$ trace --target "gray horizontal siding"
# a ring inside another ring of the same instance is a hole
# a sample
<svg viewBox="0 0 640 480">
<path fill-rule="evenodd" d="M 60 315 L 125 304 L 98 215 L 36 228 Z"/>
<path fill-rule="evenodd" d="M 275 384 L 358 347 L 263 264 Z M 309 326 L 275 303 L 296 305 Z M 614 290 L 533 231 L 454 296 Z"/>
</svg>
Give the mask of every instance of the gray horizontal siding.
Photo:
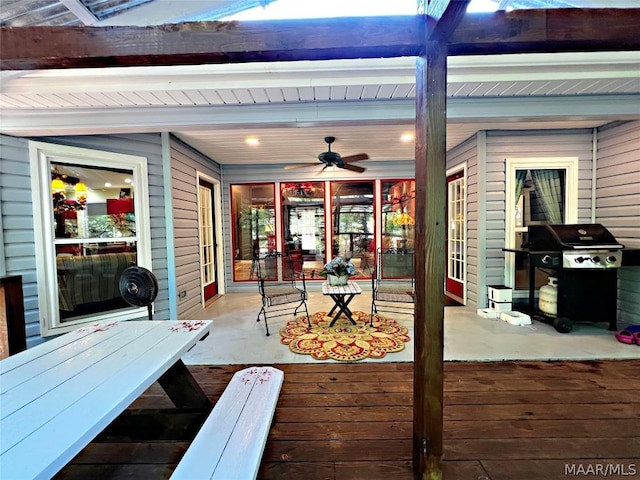
<svg viewBox="0 0 640 480">
<path fill-rule="evenodd" d="M 630 248 L 640 248 L 640 120 L 604 127 L 598 133 L 598 155 L 596 181 L 596 221 L 606 226 L 620 243 Z M 622 323 L 640 324 L 640 266 L 621 268 L 618 273 L 618 321 Z"/>
<path fill-rule="evenodd" d="M 579 157 L 578 188 L 578 223 L 590 223 L 591 212 L 592 164 L 593 150 L 592 143 L 593 135 L 591 130 L 582 129 L 576 130 L 524 131 L 487 131 L 487 156 L 486 160 L 487 180 L 485 187 L 487 217 L 492 219 L 484 225 L 487 241 L 485 253 L 486 257 L 486 284 L 504 284 L 505 254 L 502 250 L 505 244 L 505 234 L 506 220 L 503 215 L 506 210 L 506 158 L 575 157 Z"/>
<path fill-rule="evenodd" d="M 466 285 L 465 300 L 466 304 L 477 305 L 478 300 L 478 230 L 478 139 L 475 135 L 447 153 L 446 164 L 447 170 L 457 167 L 465 163 L 467 167 L 466 188 L 467 195 L 466 199 L 467 215 L 466 250 L 465 254 L 466 268 Z"/>
<path fill-rule="evenodd" d="M 29 158 L 28 141 L 24 139 L 0 135 L 0 208 L 3 248 L 1 252 L 3 256 L 2 261 L 5 275 L 18 275 L 22 277 L 27 343 L 28 348 L 41 342 L 38 304 L 34 230 L 33 223 L 33 207 L 31 199 L 31 183 L 29 173 Z"/>
<path fill-rule="evenodd" d="M 186 295 L 183 299 L 177 298 L 177 318 L 187 318 L 196 311 L 202 308 L 202 289 L 199 244 L 198 203 L 198 172 L 220 181 L 220 165 L 186 145 L 178 139 L 171 137 L 170 144 L 172 197 L 173 201 L 173 220 L 176 290 L 172 293 L 177 296 L 180 291 L 185 291 Z"/>
<path fill-rule="evenodd" d="M 6 274 L 22 275 L 25 308 L 27 343 L 31 346 L 41 342 L 36 277 L 35 241 L 33 227 L 33 206 L 31 202 L 31 181 L 29 175 L 29 152 L 27 139 L 0 135 L 0 197 L 2 217 L 4 262 Z M 154 303 L 155 317 L 159 319 L 168 318 L 166 233 L 165 222 L 163 179 L 160 136 L 155 134 L 141 134 L 139 135 L 107 135 L 34 138 L 36 140 L 51 143 L 139 156 L 148 158 L 148 176 L 150 195 L 150 203 L 153 271 L 158 279 L 159 287 L 158 297 Z"/>
</svg>

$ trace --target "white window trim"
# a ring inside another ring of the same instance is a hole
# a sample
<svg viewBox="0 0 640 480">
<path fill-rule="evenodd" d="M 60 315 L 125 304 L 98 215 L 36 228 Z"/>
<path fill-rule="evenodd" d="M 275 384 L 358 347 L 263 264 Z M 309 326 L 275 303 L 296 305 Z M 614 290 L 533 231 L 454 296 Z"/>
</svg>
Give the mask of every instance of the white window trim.
<svg viewBox="0 0 640 480">
<path fill-rule="evenodd" d="M 512 249 L 521 247 L 515 244 L 515 199 L 514 182 L 516 170 L 531 169 L 562 169 L 566 170 L 565 181 L 565 223 L 578 223 L 578 193 L 579 157 L 528 157 L 526 158 L 506 158 L 506 172 L 505 239 L 505 248 Z M 515 268 L 515 253 L 506 253 L 505 260 L 504 285 L 514 288 Z"/>
<path fill-rule="evenodd" d="M 56 273 L 56 259 L 53 234 L 54 230 L 51 208 L 50 174 L 52 161 L 77 164 L 90 167 L 107 165 L 117 168 L 133 170 L 134 202 L 136 214 L 137 262 L 139 266 L 151 269 L 151 242 L 147 163 L 147 159 L 143 157 L 33 141 L 29 142 L 32 201 L 34 213 L 34 228 L 38 301 L 40 321 L 40 332 L 43 337 L 65 333 L 72 330 L 85 323 L 106 320 L 114 321 L 127 320 L 147 315 L 147 307 L 134 308 L 123 311 L 89 315 L 61 324 L 59 317 L 59 306 L 57 290 L 52 287 L 57 284 Z"/>
</svg>

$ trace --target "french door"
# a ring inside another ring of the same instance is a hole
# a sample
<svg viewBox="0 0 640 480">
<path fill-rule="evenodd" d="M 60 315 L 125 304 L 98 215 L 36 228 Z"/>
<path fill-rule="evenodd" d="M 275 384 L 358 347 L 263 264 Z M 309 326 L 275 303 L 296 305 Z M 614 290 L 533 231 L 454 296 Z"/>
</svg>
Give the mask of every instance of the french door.
<svg viewBox="0 0 640 480">
<path fill-rule="evenodd" d="M 199 179 L 198 198 L 199 220 L 200 242 L 202 292 L 204 303 L 218 294 L 217 275 L 217 254 L 216 249 L 217 243 L 215 239 L 215 212 L 213 198 L 214 189 L 212 184 L 201 178 Z"/>
<path fill-rule="evenodd" d="M 447 249 L 446 256 L 447 260 L 446 267 L 446 275 L 445 292 L 450 296 L 456 297 L 459 301 L 464 301 L 465 261 L 466 261 L 465 194 L 465 182 L 464 169 L 447 177 L 447 236 L 446 241 Z"/>
</svg>

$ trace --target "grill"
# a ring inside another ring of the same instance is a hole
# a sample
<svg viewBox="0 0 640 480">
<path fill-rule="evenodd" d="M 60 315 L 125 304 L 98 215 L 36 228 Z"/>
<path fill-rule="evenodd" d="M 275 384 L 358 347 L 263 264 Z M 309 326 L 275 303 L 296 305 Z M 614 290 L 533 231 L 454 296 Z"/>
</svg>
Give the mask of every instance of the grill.
<svg viewBox="0 0 640 480">
<path fill-rule="evenodd" d="M 528 248 L 535 266 L 561 267 L 565 269 L 611 269 L 620 268 L 622 261 L 622 253 L 623 245 L 619 244 L 610 232 L 600 224 L 580 224 L 576 225 L 554 225 L 528 226 L 528 242 L 523 247 Z"/>
<path fill-rule="evenodd" d="M 567 333 L 573 328 L 573 322 L 608 322 L 610 330 L 617 330 L 617 269 L 622 266 L 624 248 L 602 224 L 567 224 L 563 225 L 528 226 L 528 240 L 519 251 L 529 255 L 529 307 L 534 313 L 535 268 L 550 269 L 558 280 L 557 291 L 557 317 L 550 318 L 543 314 L 539 315 L 543 319 L 550 320 L 558 332 Z"/>
</svg>

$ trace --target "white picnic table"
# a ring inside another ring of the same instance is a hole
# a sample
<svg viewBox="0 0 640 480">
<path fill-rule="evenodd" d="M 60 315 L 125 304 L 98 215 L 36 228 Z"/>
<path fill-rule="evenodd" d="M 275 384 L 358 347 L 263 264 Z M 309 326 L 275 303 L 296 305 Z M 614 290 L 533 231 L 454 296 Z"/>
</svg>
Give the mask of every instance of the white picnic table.
<svg viewBox="0 0 640 480">
<path fill-rule="evenodd" d="M 50 478 L 58 472 L 152 384 L 158 380 L 176 406 L 199 406 L 205 408 L 211 404 L 181 361 L 181 357 L 210 331 L 213 321 L 145 321 L 99 323 L 79 329 L 0 361 L 0 479 L 5 480 L 21 480 L 35 478 Z"/>
</svg>

